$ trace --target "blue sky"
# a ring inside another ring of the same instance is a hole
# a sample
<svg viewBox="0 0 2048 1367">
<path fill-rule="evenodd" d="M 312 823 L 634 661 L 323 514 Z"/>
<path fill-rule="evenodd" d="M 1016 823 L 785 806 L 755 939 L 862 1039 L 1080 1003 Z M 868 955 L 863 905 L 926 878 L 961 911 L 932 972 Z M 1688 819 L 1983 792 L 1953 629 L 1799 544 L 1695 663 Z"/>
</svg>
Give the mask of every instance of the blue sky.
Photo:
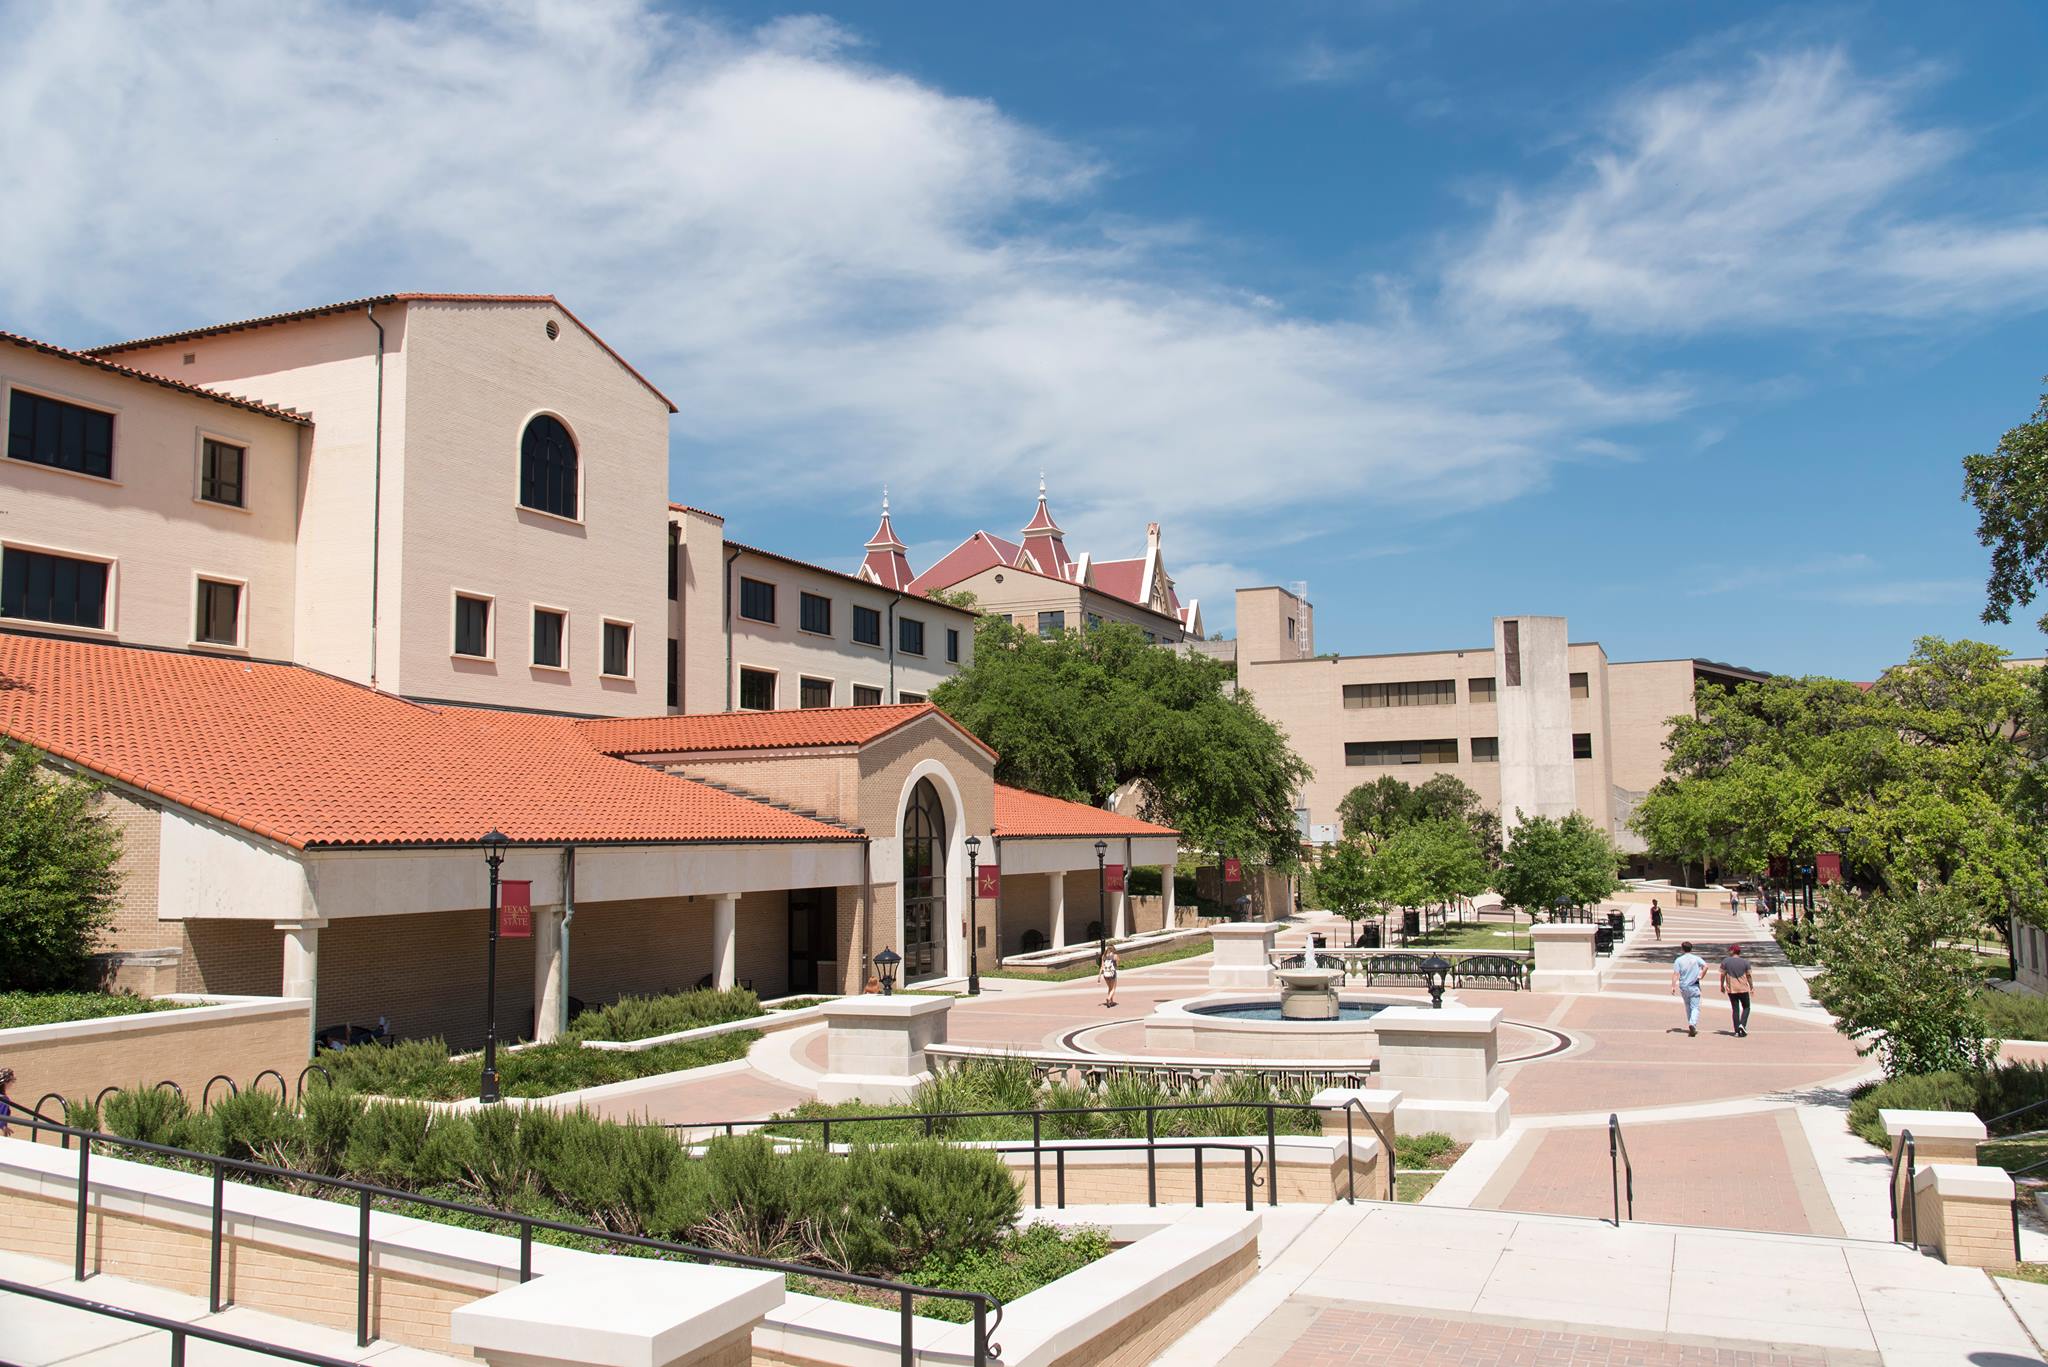
<svg viewBox="0 0 2048 1367">
<path fill-rule="evenodd" d="M 854 564 L 885 482 L 918 565 L 975 526 L 1021 527 L 1042 468 L 1072 546 L 1106 558 L 1138 553 L 1148 519 L 1163 522 L 1169 567 L 1225 629 L 1236 584 L 1308 581 L 1322 649 L 1407 651 L 1482 641 L 1496 612 L 1561 612 L 1618 660 L 1697 654 L 1774 670 L 1871 676 L 1923 634 L 1972 635 L 2038 655 L 2038 632 L 1979 624 L 1984 566 L 1956 463 L 2032 412 L 2048 368 L 2048 11 L 2038 5 L 1757 7 L 1542 3 L 1060 4 L 656 7 L 636 2 L 365 7 L 305 0 L 286 6 L 1 5 L 0 164 L 17 190 L 0 222 L 0 325 L 75 345 L 393 289 L 556 292 L 676 398 L 673 493 L 725 513 L 734 536 L 833 564 Z"/>
</svg>

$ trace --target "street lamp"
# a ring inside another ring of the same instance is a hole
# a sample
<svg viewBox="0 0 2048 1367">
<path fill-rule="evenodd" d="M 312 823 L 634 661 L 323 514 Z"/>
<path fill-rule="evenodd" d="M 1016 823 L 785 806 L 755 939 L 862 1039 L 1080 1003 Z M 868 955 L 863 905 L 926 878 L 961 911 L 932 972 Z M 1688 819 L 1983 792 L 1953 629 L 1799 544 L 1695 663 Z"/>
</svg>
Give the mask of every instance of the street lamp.
<svg viewBox="0 0 2048 1367">
<path fill-rule="evenodd" d="M 902 956 L 891 948 L 885 947 L 874 959 L 880 983 L 881 994 L 885 996 L 892 995 L 895 987 L 898 967 L 902 961 Z"/>
<path fill-rule="evenodd" d="M 494 828 L 481 839 L 489 872 L 489 892 L 485 1047 L 479 1101 L 493 1104 L 501 1099 L 496 1064 L 496 976 L 499 927 L 500 870 L 510 840 L 504 833 Z"/>
<path fill-rule="evenodd" d="M 1094 847 L 1098 857 L 1098 964 L 1106 956 L 1106 937 L 1108 925 L 1106 915 L 1106 859 L 1107 843 L 1098 839 Z"/>
<path fill-rule="evenodd" d="M 964 842 L 969 860 L 970 909 L 968 995 L 980 995 L 978 968 L 978 857 L 981 842 L 978 836 L 969 835 Z"/>
<path fill-rule="evenodd" d="M 1433 1008 L 1441 1009 L 1443 995 L 1448 982 L 1451 964 L 1439 954 L 1432 954 L 1420 964 Z"/>
</svg>

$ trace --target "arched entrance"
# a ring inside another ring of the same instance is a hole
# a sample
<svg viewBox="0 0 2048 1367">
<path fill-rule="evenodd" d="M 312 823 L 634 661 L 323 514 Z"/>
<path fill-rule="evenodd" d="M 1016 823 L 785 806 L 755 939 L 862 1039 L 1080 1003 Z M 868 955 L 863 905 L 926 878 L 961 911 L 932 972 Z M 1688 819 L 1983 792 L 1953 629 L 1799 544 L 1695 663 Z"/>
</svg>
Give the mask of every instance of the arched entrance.
<svg viewBox="0 0 2048 1367">
<path fill-rule="evenodd" d="M 941 942 L 946 928 L 946 857 L 948 832 L 939 794 L 929 778 L 920 778 L 913 788 L 902 819 L 902 977 L 905 982 L 939 975 L 945 968 Z"/>
</svg>

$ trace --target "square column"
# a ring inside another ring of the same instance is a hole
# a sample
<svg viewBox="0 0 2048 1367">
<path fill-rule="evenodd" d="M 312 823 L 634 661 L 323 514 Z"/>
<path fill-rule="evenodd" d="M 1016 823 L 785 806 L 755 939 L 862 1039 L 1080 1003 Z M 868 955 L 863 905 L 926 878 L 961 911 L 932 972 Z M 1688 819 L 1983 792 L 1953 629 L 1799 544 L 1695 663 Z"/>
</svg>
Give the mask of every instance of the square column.
<svg viewBox="0 0 2048 1367">
<path fill-rule="evenodd" d="M 1175 865 L 1162 866 L 1163 929 L 1175 929 L 1176 913 L 1176 889 L 1174 879 Z"/>
<path fill-rule="evenodd" d="M 1533 952 L 1533 969 L 1530 980 L 1531 991 L 1547 993 L 1592 993 L 1600 990 L 1600 973 L 1595 951 L 1596 928 L 1593 924 L 1565 923 L 1532 926 L 1530 930 Z"/>
<path fill-rule="evenodd" d="M 550 1042 L 559 1036 L 563 1011 L 567 1000 L 566 963 L 562 942 L 563 908 L 559 905 L 533 907 L 534 989 L 534 1042 Z"/>
<path fill-rule="evenodd" d="M 1209 985 L 1216 988 L 1271 988 L 1275 981 L 1271 960 L 1279 926 L 1272 922 L 1221 923 L 1211 928 L 1213 951 Z"/>
<path fill-rule="evenodd" d="M 1888 1151 L 1896 1151 L 1902 1134 L 1913 1134 L 1916 1164 L 1932 1163 L 1973 1166 L 1978 1165 L 1978 1146 L 1988 1138 L 1985 1121 L 1973 1113 L 1884 1108 L 1880 1110 L 1879 1117 L 1890 1141 Z"/>
<path fill-rule="evenodd" d="M 1372 1021 L 1380 1049 L 1379 1088 L 1401 1093 L 1399 1112 L 1402 1128 L 1411 1133 L 1442 1131 L 1461 1141 L 1497 1138 L 1508 1128 L 1509 1096 L 1497 1081 L 1499 1008 L 1446 1007 L 1439 1009 L 1424 1007 L 1394 1007 L 1379 1012 Z"/>
<path fill-rule="evenodd" d="M 1129 934 L 1127 910 L 1128 904 L 1128 884 L 1129 870 L 1126 866 L 1126 890 L 1113 894 L 1111 909 L 1111 924 L 1110 937 L 1113 941 L 1122 939 Z"/>
<path fill-rule="evenodd" d="M 274 928 L 284 933 L 281 985 L 281 995 L 290 998 L 304 998 L 308 1003 L 308 1051 L 310 1056 L 315 1036 L 319 1028 L 317 999 L 319 944 L 319 931 L 328 923 L 324 918 L 308 918 L 300 920 L 275 922 Z"/>
<path fill-rule="evenodd" d="M 822 1008 L 827 1027 L 827 1074 L 818 1081 L 817 1098 L 826 1103 L 854 1100 L 883 1104 L 902 1102 L 932 1076 L 925 1048 L 945 1042 L 951 998 L 866 995 L 839 999 Z"/>
<path fill-rule="evenodd" d="M 728 990 L 736 986 L 736 922 L 737 894 L 724 894 L 713 897 L 713 910 L 711 954 L 713 987 L 718 990 Z"/>
<path fill-rule="evenodd" d="M 1050 879 L 1049 902 L 1051 924 L 1050 947 L 1054 949 L 1063 949 L 1066 945 L 1065 900 L 1065 872 L 1056 871 L 1046 876 Z"/>
</svg>

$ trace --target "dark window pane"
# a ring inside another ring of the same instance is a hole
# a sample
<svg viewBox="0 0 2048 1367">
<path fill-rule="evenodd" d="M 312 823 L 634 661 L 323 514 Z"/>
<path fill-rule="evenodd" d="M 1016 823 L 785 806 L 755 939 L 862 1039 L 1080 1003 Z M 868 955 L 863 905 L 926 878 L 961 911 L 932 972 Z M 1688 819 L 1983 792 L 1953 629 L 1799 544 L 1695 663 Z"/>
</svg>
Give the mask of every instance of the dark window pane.
<svg viewBox="0 0 2048 1367">
<path fill-rule="evenodd" d="M 1496 690 L 1495 679 L 1491 676 L 1469 678 L 1469 696 L 1472 703 L 1492 702 L 1496 701 Z"/>
<path fill-rule="evenodd" d="M 740 672 L 739 703 L 743 710 L 772 710 L 775 705 L 775 675 L 770 672 L 742 668 Z"/>
<path fill-rule="evenodd" d="M 1065 615 L 1063 611 L 1040 611 L 1037 615 L 1037 631 L 1040 638 L 1050 638 L 1063 632 L 1065 628 Z"/>
<path fill-rule="evenodd" d="M 456 601 L 454 653 L 466 656 L 483 657 L 488 655 L 488 633 L 490 606 L 489 600 L 462 596 L 458 596 Z"/>
<path fill-rule="evenodd" d="M 561 612 L 535 608 L 533 620 L 533 664 L 559 668 L 563 663 L 563 641 L 565 618 Z"/>
<path fill-rule="evenodd" d="M 899 648 L 903 653 L 921 656 L 925 653 L 924 632 L 924 623 L 915 619 L 901 618 L 899 622 Z"/>
<path fill-rule="evenodd" d="M 1504 684 L 1508 687 L 1521 687 L 1521 660 L 1519 648 L 1519 620 L 1509 619 L 1502 623 L 1503 658 L 1505 679 Z"/>
<path fill-rule="evenodd" d="M 853 690 L 853 701 L 855 706 L 873 706 L 882 704 L 882 690 L 878 687 L 856 685 Z"/>
<path fill-rule="evenodd" d="M 1569 694 L 1572 699 L 1586 699 L 1590 697 L 1589 680 L 1589 674 L 1582 672 L 1573 672 L 1568 675 Z"/>
<path fill-rule="evenodd" d="M 1471 741 L 1471 758 L 1476 763 L 1489 763 L 1498 762 L 1499 756 L 1498 737 L 1474 737 Z"/>
<path fill-rule="evenodd" d="M 203 445 L 200 497 L 205 500 L 237 507 L 243 506 L 243 481 L 246 455 L 245 448 L 207 438 Z"/>
<path fill-rule="evenodd" d="M 882 618 L 880 610 L 856 605 L 853 610 L 853 638 L 858 643 L 880 646 L 882 633 Z"/>
<path fill-rule="evenodd" d="M 1432 739 L 1416 741 L 1365 742 L 1345 743 L 1345 761 L 1348 766 L 1382 766 L 1427 764 L 1450 765 L 1458 763 L 1458 742 L 1454 739 Z"/>
<path fill-rule="evenodd" d="M 832 706 L 833 698 L 833 685 L 831 681 L 806 678 L 802 678 L 800 686 L 800 707 L 805 708 L 824 708 Z"/>
<path fill-rule="evenodd" d="M 671 637 L 667 642 L 667 687 L 666 700 L 669 707 L 678 707 L 679 685 L 678 652 L 678 641 Z"/>
<path fill-rule="evenodd" d="M 914 704 L 923 703 L 928 700 L 924 694 L 904 692 L 899 694 L 899 702 L 907 704 Z"/>
<path fill-rule="evenodd" d="M 569 518 L 577 517 L 578 500 L 577 479 L 578 456 L 573 440 L 565 426 L 556 418 L 543 414 L 531 419 L 523 435 L 521 446 L 521 504 L 526 507 Z"/>
<path fill-rule="evenodd" d="M 625 624 L 606 622 L 603 627 L 602 654 L 602 672 L 607 675 L 625 677 L 631 673 L 631 628 Z"/>
<path fill-rule="evenodd" d="M 111 477 L 113 415 L 16 389 L 10 399 L 7 457 L 105 478 Z"/>
<path fill-rule="evenodd" d="M 958 663 L 960 658 L 960 632 L 956 629 L 948 628 L 946 634 L 946 657 L 949 662 Z"/>
<path fill-rule="evenodd" d="M 829 635 L 832 630 L 832 603 L 829 597 L 803 592 L 800 596 L 800 625 L 803 631 Z"/>
<path fill-rule="evenodd" d="M 742 618 L 771 623 L 776 620 L 776 592 L 774 584 L 743 577 L 740 583 L 740 598 L 739 613 Z"/>
<path fill-rule="evenodd" d="M 211 581 L 200 581 L 199 586 L 197 620 L 195 634 L 196 641 L 212 644 L 237 645 L 239 639 L 238 626 L 241 586 Z"/>
<path fill-rule="evenodd" d="M 72 626 L 103 628 L 106 623 L 106 595 L 109 566 L 101 563 L 9 548 L 0 554 L 0 615 Z"/>
<path fill-rule="evenodd" d="M 1592 740 L 1590 733 L 1575 733 L 1572 738 L 1573 759 L 1591 759 L 1593 755 Z"/>
</svg>

